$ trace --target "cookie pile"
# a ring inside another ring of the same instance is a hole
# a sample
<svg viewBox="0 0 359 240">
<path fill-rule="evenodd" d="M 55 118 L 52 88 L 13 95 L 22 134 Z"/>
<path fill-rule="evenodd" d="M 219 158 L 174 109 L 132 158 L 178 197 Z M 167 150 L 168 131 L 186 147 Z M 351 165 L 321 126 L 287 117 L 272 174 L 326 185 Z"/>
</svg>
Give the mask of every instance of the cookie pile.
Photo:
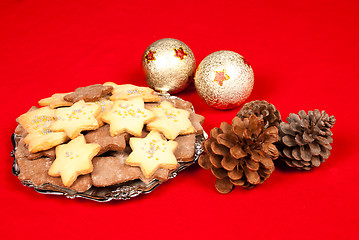
<svg viewBox="0 0 359 240">
<path fill-rule="evenodd" d="M 115 186 L 138 179 L 147 184 L 154 179 L 165 181 L 169 178 L 169 174 L 178 167 L 180 163 L 192 161 L 194 156 L 196 136 L 203 133 L 202 125 L 204 117 L 194 113 L 191 103 L 179 99 L 164 97 L 148 87 L 140 87 L 128 84 L 120 85 L 110 82 L 78 88 L 72 93 L 57 93 L 48 98 L 39 101 L 40 107 L 33 107 L 17 119 L 18 125 L 15 131 L 16 139 L 15 159 L 19 169 L 18 178 L 23 182 L 30 181 L 35 187 L 48 184 L 82 193 L 93 187 L 102 187 Z"/>
</svg>

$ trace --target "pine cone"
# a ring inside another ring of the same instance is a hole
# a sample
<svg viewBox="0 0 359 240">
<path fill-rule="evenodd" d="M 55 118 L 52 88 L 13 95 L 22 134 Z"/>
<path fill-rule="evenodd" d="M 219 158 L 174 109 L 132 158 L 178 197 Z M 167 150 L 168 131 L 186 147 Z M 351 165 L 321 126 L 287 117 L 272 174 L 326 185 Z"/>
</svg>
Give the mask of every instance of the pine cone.
<svg viewBox="0 0 359 240">
<path fill-rule="evenodd" d="M 267 101 L 263 100 L 256 100 L 245 104 L 237 114 L 237 117 L 239 117 L 242 119 L 251 115 L 254 114 L 258 117 L 262 117 L 264 121 L 264 127 L 267 128 L 273 126 L 274 126 L 278 127 L 281 121 L 282 122 L 280 113 L 275 107 L 273 104 L 269 104 Z"/>
<path fill-rule="evenodd" d="M 279 135 L 280 139 L 278 146 L 281 155 L 288 166 L 304 170 L 309 170 L 315 167 L 319 167 L 321 163 L 325 161 L 329 156 L 332 148 L 330 144 L 333 142 L 331 129 L 335 123 L 336 120 L 334 116 L 330 116 L 324 111 L 320 112 L 317 108 L 315 111 L 308 111 L 308 116 L 304 110 L 299 111 L 299 115 L 291 113 L 287 119 L 288 123 L 282 122 L 279 126 Z"/>
<path fill-rule="evenodd" d="M 274 126 L 265 129 L 263 119 L 252 114 L 249 118 L 243 118 L 235 117 L 232 121 L 232 125 L 222 121 L 220 128 L 213 128 L 210 133 L 210 138 L 201 144 L 205 154 L 201 155 L 198 161 L 199 165 L 205 169 L 210 169 L 216 178 L 216 189 L 221 193 L 225 194 L 230 192 L 234 186 L 241 186 L 245 188 L 251 188 L 258 184 L 263 183 L 270 175 L 274 170 L 274 165 L 273 160 L 279 157 L 279 153 L 274 143 L 278 141 L 278 129 Z"/>
</svg>

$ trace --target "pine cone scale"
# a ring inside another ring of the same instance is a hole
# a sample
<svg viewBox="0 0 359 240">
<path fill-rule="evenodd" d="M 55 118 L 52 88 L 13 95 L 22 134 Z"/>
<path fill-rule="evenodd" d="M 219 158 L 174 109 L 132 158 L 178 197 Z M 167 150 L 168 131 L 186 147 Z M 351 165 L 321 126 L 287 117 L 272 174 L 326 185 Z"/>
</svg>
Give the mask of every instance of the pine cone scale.
<svg viewBox="0 0 359 240">
<path fill-rule="evenodd" d="M 321 150 L 321 149 L 319 144 L 314 142 L 314 143 L 312 142 L 308 144 L 310 148 L 310 150 L 312 154 L 312 155 L 316 155 L 316 156 L 320 154 Z"/>
<path fill-rule="evenodd" d="M 230 179 L 237 180 L 241 179 L 243 176 L 243 170 L 240 171 L 240 169 L 239 171 L 237 166 L 236 168 L 235 168 L 231 171 L 228 172 L 228 176 Z"/>
<path fill-rule="evenodd" d="M 212 142 L 211 145 L 211 149 L 213 153 L 217 155 L 221 155 L 223 156 L 227 154 L 228 150 L 228 148 L 226 146 L 222 145 L 217 142 Z"/>
<path fill-rule="evenodd" d="M 238 163 L 237 159 L 236 159 L 229 154 L 229 155 L 223 157 L 223 159 L 221 163 L 222 167 L 228 171 L 232 171 L 237 165 Z"/>
<path fill-rule="evenodd" d="M 244 179 L 240 179 L 236 180 L 230 178 L 230 182 L 236 186 L 243 186 L 245 184 L 245 180 Z"/>
<path fill-rule="evenodd" d="M 308 145 L 302 145 L 304 146 L 300 146 L 300 153 L 301 159 L 303 159 L 305 161 L 310 161 L 312 156 L 312 154 Z"/>
<path fill-rule="evenodd" d="M 230 148 L 236 145 L 235 144 L 234 142 L 236 141 L 235 136 L 236 135 L 233 135 L 222 133 L 224 134 L 219 134 L 217 137 L 217 139 L 218 143 L 227 147 L 228 148 Z"/>
<path fill-rule="evenodd" d="M 252 171 L 247 168 L 243 168 L 244 173 L 246 178 L 248 182 L 254 185 L 259 184 L 260 180 L 260 176 L 259 175 L 256 171 Z"/>
<path fill-rule="evenodd" d="M 221 163 L 223 157 L 219 155 L 214 154 L 210 154 L 212 155 L 209 155 L 209 160 L 212 165 L 217 168 L 220 168 L 222 166 Z"/>
<path fill-rule="evenodd" d="M 247 154 L 241 146 L 237 145 L 236 145 L 230 149 L 230 153 L 232 157 L 233 156 L 235 159 L 239 159 L 244 157 L 248 155 Z"/>
<path fill-rule="evenodd" d="M 292 147 L 297 145 L 297 142 L 296 142 L 294 137 L 287 135 L 282 138 L 282 142 L 287 146 L 288 146 Z"/>
<path fill-rule="evenodd" d="M 228 193 L 233 189 L 233 185 L 230 181 L 229 178 L 225 178 L 223 179 L 217 179 L 215 183 L 215 186 L 218 191 L 219 192 L 223 194 L 227 194 Z"/>
<path fill-rule="evenodd" d="M 201 155 L 198 160 L 198 164 L 203 168 L 207 170 L 211 168 L 212 165 L 211 164 L 209 160 L 209 155 Z"/>
<path fill-rule="evenodd" d="M 249 170 L 253 171 L 257 171 L 258 170 L 260 165 L 259 163 L 247 158 L 248 159 L 245 159 L 246 166 Z"/>
<path fill-rule="evenodd" d="M 212 174 L 218 179 L 222 179 L 227 177 L 227 171 L 225 169 L 221 168 L 211 167 Z"/>
<path fill-rule="evenodd" d="M 268 157 L 263 157 L 262 159 L 261 157 L 260 163 L 267 169 L 274 169 L 274 164 L 272 160 L 272 158 Z"/>
</svg>

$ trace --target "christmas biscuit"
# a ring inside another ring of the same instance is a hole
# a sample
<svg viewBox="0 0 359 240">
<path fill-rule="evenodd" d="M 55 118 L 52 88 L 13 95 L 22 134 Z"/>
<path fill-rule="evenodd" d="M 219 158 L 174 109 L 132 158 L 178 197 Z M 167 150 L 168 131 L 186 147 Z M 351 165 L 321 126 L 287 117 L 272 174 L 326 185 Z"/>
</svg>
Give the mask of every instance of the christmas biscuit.
<svg viewBox="0 0 359 240">
<path fill-rule="evenodd" d="M 98 104 L 96 105 L 100 106 L 101 110 L 99 114 L 96 118 L 98 122 L 99 126 L 105 125 L 101 118 L 103 114 L 104 114 L 109 111 L 112 108 L 113 104 L 114 103 L 106 98 L 102 98 L 98 100 L 93 103 Z"/>
<path fill-rule="evenodd" d="M 119 100 L 115 101 L 111 110 L 102 115 L 101 119 L 106 123 L 110 124 L 110 130 L 111 136 L 115 136 L 124 132 L 127 132 L 135 136 L 140 136 L 144 125 L 150 121 L 154 118 L 154 114 L 150 111 L 144 108 L 144 103 L 142 99 L 137 97 L 127 100 Z"/>
<path fill-rule="evenodd" d="M 178 145 L 176 142 L 163 140 L 160 134 L 156 131 L 152 131 L 144 138 L 130 138 L 130 144 L 132 152 L 126 160 L 126 164 L 133 166 L 139 166 L 143 173 L 146 178 L 150 178 L 155 171 L 160 168 L 168 169 L 170 170 L 175 169 L 178 165 L 176 158 L 173 153 Z"/>
<path fill-rule="evenodd" d="M 69 93 L 58 93 L 54 94 L 50 97 L 42 99 L 37 103 L 41 106 L 48 106 L 51 108 L 56 108 L 60 107 L 71 106 L 73 103 L 64 100 L 64 96 L 68 94 Z"/>
<path fill-rule="evenodd" d="M 67 101 L 72 102 L 74 103 L 78 101 L 83 100 L 86 102 L 93 102 L 98 100 L 112 91 L 113 87 L 108 85 L 106 86 L 99 84 L 94 84 L 96 85 L 92 85 L 84 87 L 80 87 L 76 89 L 73 93 L 70 93 L 64 96 L 64 100 Z"/>
<path fill-rule="evenodd" d="M 196 132 L 196 129 L 192 125 L 189 119 L 190 115 L 190 112 L 182 109 L 174 108 L 170 102 L 164 101 L 160 105 L 155 107 L 149 108 L 151 111 L 155 113 L 156 117 L 153 121 L 147 124 L 147 129 L 151 131 L 152 130 L 156 130 L 164 134 L 165 138 L 173 140 L 180 134 L 188 134 Z"/>
<path fill-rule="evenodd" d="M 103 84 L 106 86 L 111 86 L 114 88 L 112 92 L 112 96 L 110 98 L 112 101 L 117 100 L 127 100 L 133 98 L 140 97 L 142 98 L 144 102 L 155 102 L 160 101 L 160 99 L 157 93 L 153 89 L 146 87 L 139 87 L 131 84 L 119 85 L 110 82 Z"/>
<path fill-rule="evenodd" d="M 53 161 L 47 158 L 40 158 L 36 160 L 28 160 L 25 158 L 17 158 L 17 163 L 20 169 L 20 173 L 19 173 L 18 177 L 20 181 L 31 181 L 31 183 L 38 187 L 45 187 L 49 190 L 56 190 L 56 186 L 63 188 L 65 187 L 61 180 L 61 178 L 57 177 L 53 177 L 48 174 L 48 171 Z M 79 176 L 73 184 L 69 188 L 78 192 L 83 192 L 89 189 L 92 185 L 91 178 L 89 174 Z M 55 189 L 50 188 L 49 184 L 54 185 Z"/>
<path fill-rule="evenodd" d="M 98 122 L 96 119 L 101 110 L 100 106 L 94 103 L 86 103 L 82 100 L 67 108 L 61 108 L 55 109 L 56 117 L 57 120 L 49 127 L 53 131 L 64 131 L 72 139 L 76 138 L 80 133 L 81 131 L 88 130 L 96 130 L 99 126 Z"/>
<path fill-rule="evenodd" d="M 190 135 L 178 136 L 174 141 L 178 144 L 176 149 L 174 152 L 174 154 L 178 162 L 188 162 L 193 160 L 194 153 L 195 151 L 195 147 L 196 135 L 194 134 L 188 134 Z M 145 138 L 149 133 L 148 131 L 144 130 L 143 131 L 141 137 L 141 138 Z M 166 139 L 163 135 L 162 137 L 161 135 L 162 139 Z"/>
<path fill-rule="evenodd" d="M 49 170 L 48 173 L 50 176 L 57 177 L 61 176 L 62 181 L 65 186 L 69 187 L 72 185 L 79 175 L 87 174 L 92 172 L 93 168 L 92 162 L 92 158 L 100 151 L 100 145 L 96 144 L 87 144 L 83 135 L 79 135 L 79 136 L 69 142 L 69 143 L 57 146 L 56 149 L 56 158 Z"/>
<path fill-rule="evenodd" d="M 84 135 L 87 143 L 95 143 L 100 145 L 101 149 L 97 155 L 100 155 L 106 152 L 111 151 L 123 151 L 126 147 L 126 143 L 129 139 L 131 134 L 127 133 L 122 133 L 113 137 L 111 136 L 110 131 L 110 126 L 106 124 L 98 129 L 93 131 L 90 131 Z"/>
<path fill-rule="evenodd" d="M 91 174 L 92 181 L 94 186 L 99 187 L 104 187 L 118 184 L 138 179 L 141 179 L 143 182 L 148 183 L 155 178 L 165 182 L 168 179 L 169 171 L 168 169 L 159 169 L 154 173 L 152 179 L 145 178 L 140 168 L 136 166 L 131 166 L 125 163 L 128 156 L 128 152 L 120 151 L 115 153 L 111 156 L 99 157 L 95 157 L 93 160 L 93 171 Z"/>
<path fill-rule="evenodd" d="M 21 138 L 17 143 L 17 149 L 15 153 L 15 158 L 26 158 L 29 160 L 33 160 L 38 159 L 44 157 L 46 157 L 50 159 L 55 159 L 55 147 L 53 147 L 47 150 L 40 151 L 35 153 L 31 153 L 28 148 L 28 145 L 24 142 L 24 138 Z"/>
<path fill-rule="evenodd" d="M 24 142 L 29 145 L 28 146 L 30 153 L 35 153 L 40 151 L 47 150 L 64 142 L 68 139 L 67 135 L 63 132 L 54 132 L 50 129 L 51 125 L 55 122 L 55 110 L 48 107 L 44 107 L 34 110 L 30 111 L 20 116 L 18 120 L 21 125 L 26 131 L 29 134 L 24 138 Z"/>
<path fill-rule="evenodd" d="M 196 139 L 195 134 L 190 134 L 188 135 L 182 136 L 178 136 L 174 141 L 178 143 L 178 145 L 174 153 L 175 156 L 179 162 L 185 162 L 192 161 L 193 159 L 194 154 L 195 150 L 195 141 Z"/>
</svg>

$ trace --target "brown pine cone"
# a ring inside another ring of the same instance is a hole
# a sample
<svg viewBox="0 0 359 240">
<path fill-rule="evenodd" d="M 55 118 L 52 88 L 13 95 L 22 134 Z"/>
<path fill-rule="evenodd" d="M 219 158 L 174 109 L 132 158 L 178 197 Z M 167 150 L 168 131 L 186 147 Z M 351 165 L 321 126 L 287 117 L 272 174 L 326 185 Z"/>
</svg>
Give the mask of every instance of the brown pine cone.
<svg viewBox="0 0 359 240">
<path fill-rule="evenodd" d="M 320 112 L 317 108 L 315 111 L 308 111 L 308 116 L 304 110 L 299 111 L 299 115 L 291 113 L 287 119 L 288 123 L 283 122 L 278 126 L 280 140 L 278 143 L 278 147 L 281 155 L 288 166 L 303 170 L 309 170 L 315 167 L 319 167 L 321 163 L 325 161 L 329 156 L 332 148 L 330 144 L 333 142 L 331 129 L 335 123 L 336 120 L 334 116 L 330 116 L 324 111 Z"/>
<path fill-rule="evenodd" d="M 242 119 L 251 115 L 254 114 L 258 117 L 262 117 L 264 121 L 265 127 L 266 128 L 273 126 L 279 127 L 277 126 L 282 122 L 280 113 L 275 107 L 273 104 L 271 104 L 264 100 L 256 100 L 251 102 L 244 104 L 240 111 L 237 113 L 237 117 L 239 117 Z"/>
<path fill-rule="evenodd" d="M 278 141 L 278 129 L 274 126 L 268 128 L 264 128 L 264 122 L 262 118 L 251 115 L 250 117 L 242 119 L 236 116 L 232 121 L 232 125 L 222 121 L 220 128 L 213 128 L 210 133 L 210 138 L 203 142 L 202 145 L 204 152 L 200 157 L 198 161 L 199 165 L 205 169 L 211 169 L 213 175 L 217 178 L 215 186 L 219 192 L 225 194 L 230 192 L 234 186 L 241 186 L 245 188 L 251 188 L 258 184 L 263 183 L 275 169 L 273 160 L 279 157 L 279 153 L 274 143 Z"/>
</svg>

